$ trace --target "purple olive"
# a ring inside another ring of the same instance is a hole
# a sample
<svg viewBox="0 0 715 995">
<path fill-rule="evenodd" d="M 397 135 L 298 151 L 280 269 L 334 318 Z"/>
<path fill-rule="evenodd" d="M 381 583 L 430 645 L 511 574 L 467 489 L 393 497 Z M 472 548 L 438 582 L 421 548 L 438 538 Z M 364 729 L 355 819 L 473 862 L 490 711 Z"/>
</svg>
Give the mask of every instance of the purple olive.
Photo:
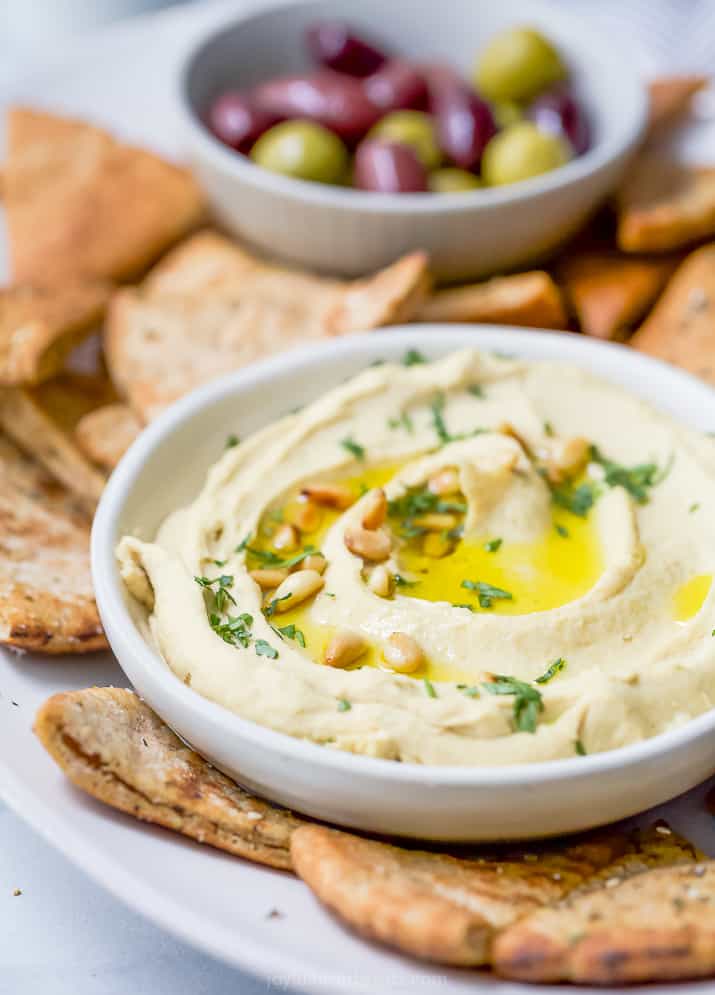
<svg viewBox="0 0 715 995">
<path fill-rule="evenodd" d="M 443 152 L 454 164 L 463 169 L 471 170 L 478 167 L 484 148 L 497 131 L 491 109 L 451 68 L 439 66 L 426 68 L 425 73 L 429 94 L 430 108 L 436 119 L 438 141 Z"/>
<path fill-rule="evenodd" d="M 210 106 L 207 116 L 207 124 L 214 135 L 222 142 L 243 154 L 247 154 L 256 140 L 279 120 L 277 116 L 267 113 L 251 104 L 245 95 L 234 91 L 229 91 L 216 98 Z"/>
<path fill-rule="evenodd" d="M 367 97 L 360 82 L 356 79 L 327 70 L 323 70 L 312 74 L 277 78 L 257 85 L 251 93 L 251 99 L 260 109 L 281 119 L 302 118 L 312 120 L 331 130 L 347 142 L 357 142 L 376 121 L 379 113 Z"/>
<path fill-rule="evenodd" d="M 527 115 L 541 130 L 567 138 L 576 155 L 583 154 L 590 146 L 590 129 L 588 119 L 581 104 L 565 89 L 557 88 L 539 95 L 528 108 Z"/>
<path fill-rule="evenodd" d="M 363 84 L 365 92 L 372 103 L 384 114 L 395 110 L 412 109 L 422 109 L 426 106 L 427 90 L 425 81 L 421 74 L 405 61 L 396 58 L 386 63 L 376 72 L 365 79 Z"/>
<path fill-rule="evenodd" d="M 386 61 L 386 56 L 370 44 L 352 33 L 348 25 L 340 21 L 321 21 L 309 27 L 306 33 L 306 39 L 309 51 L 316 62 L 335 71 L 355 77 L 365 77 L 375 72 Z"/>
<path fill-rule="evenodd" d="M 403 193 L 427 191 L 427 174 L 414 151 L 409 147 L 403 144 L 376 139 L 362 141 L 356 151 L 354 165 L 354 184 L 356 188 L 379 193 Z"/>
</svg>

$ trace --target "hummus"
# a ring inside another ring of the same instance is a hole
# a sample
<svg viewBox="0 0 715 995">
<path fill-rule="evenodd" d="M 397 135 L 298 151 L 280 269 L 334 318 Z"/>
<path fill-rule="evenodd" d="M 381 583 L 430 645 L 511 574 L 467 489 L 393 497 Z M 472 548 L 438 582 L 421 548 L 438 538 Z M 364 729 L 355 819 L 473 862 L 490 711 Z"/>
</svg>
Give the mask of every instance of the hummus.
<svg viewBox="0 0 715 995">
<path fill-rule="evenodd" d="M 682 724 L 712 707 L 715 697 L 715 597 L 711 584 L 715 546 L 710 510 L 715 506 L 715 451 L 711 440 L 685 428 L 624 391 L 569 365 L 511 360 L 468 350 L 430 364 L 411 354 L 405 363 L 377 365 L 223 452 L 194 503 L 169 515 L 152 543 L 125 536 L 117 547 L 120 567 L 129 590 L 146 608 L 151 638 L 172 671 L 195 691 L 248 719 L 296 737 L 366 755 L 431 764 L 499 765 L 572 757 L 629 744 Z"/>
</svg>

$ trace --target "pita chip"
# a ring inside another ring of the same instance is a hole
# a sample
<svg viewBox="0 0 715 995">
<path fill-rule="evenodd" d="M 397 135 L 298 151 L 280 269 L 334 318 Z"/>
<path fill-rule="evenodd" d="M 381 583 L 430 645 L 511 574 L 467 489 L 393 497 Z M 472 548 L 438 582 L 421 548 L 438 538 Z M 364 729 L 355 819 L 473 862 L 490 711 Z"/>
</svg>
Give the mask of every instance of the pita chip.
<svg viewBox="0 0 715 995">
<path fill-rule="evenodd" d="M 567 328 L 568 320 L 560 291 L 549 274 L 541 270 L 500 277 L 495 277 L 485 282 L 439 290 L 429 296 L 416 316 L 416 320 L 428 322 L 483 322 L 555 329 Z"/>
<path fill-rule="evenodd" d="M 649 119 L 649 128 L 653 130 L 671 122 L 690 108 L 693 96 L 708 85 L 708 77 L 699 75 L 679 75 L 681 76 L 659 77 L 651 80 L 648 85 L 648 90 L 650 106 Z"/>
<path fill-rule="evenodd" d="M 126 404 L 116 403 L 96 408 L 82 417 L 77 424 L 74 433 L 75 440 L 84 455 L 106 472 L 112 471 L 141 430 L 142 426 L 135 414 Z"/>
</svg>

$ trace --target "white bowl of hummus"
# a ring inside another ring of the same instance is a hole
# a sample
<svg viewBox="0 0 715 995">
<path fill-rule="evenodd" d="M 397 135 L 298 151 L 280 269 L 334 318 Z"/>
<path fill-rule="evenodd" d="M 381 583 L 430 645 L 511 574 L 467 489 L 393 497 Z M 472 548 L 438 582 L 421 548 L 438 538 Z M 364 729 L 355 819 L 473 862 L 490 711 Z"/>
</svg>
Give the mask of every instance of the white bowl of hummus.
<svg viewBox="0 0 715 995">
<path fill-rule="evenodd" d="M 172 727 L 217 766 L 267 798 L 331 822 L 371 831 L 443 840 L 516 839 L 578 830 L 634 814 L 690 788 L 715 768 L 715 541 L 708 512 L 715 502 L 715 394 L 687 375 L 626 349 L 573 336 L 489 327 L 425 326 L 354 337 L 281 355 L 214 382 L 182 400 L 146 430 L 112 476 L 95 519 L 92 555 L 97 600 L 111 646 L 134 687 Z"/>
</svg>

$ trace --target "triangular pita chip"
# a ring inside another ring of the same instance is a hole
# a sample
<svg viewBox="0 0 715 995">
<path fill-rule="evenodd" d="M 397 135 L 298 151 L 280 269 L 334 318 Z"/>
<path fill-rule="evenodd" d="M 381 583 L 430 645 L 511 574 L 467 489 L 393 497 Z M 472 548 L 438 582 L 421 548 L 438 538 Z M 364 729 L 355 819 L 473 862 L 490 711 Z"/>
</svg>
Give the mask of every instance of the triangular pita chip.
<svg viewBox="0 0 715 995">
<path fill-rule="evenodd" d="M 560 291 L 548 273 L 541 271 L 535 271 L 500 277 L 495 277 L 485 282 L 440 290 L 430 296 L 418 313 L 416 320 L 434 322 L 488 322 L 554 329 L 563 329 L 567 327 L 567 317 Z"/>
<path fill-rule="evenodd" d="M 649 81 L 648 88 L 650 105 L 649 118 L 649 126 L 651 130 L 670 122 L 688 109 L 695 94 L 704 88 L 708 82 L 708 77 L 697 75 L 680 75 L 682 76 L 659 77 Z"/>
<path fill-rule="evenodd" d="M 75 428 L 75 439 L 79 447 L 87 457 L 106 471 L 112 471 L 143 427 L 134 413 L 126 404 L 116 403 L 97 408 L 81 418 Z"/>
</svg>

